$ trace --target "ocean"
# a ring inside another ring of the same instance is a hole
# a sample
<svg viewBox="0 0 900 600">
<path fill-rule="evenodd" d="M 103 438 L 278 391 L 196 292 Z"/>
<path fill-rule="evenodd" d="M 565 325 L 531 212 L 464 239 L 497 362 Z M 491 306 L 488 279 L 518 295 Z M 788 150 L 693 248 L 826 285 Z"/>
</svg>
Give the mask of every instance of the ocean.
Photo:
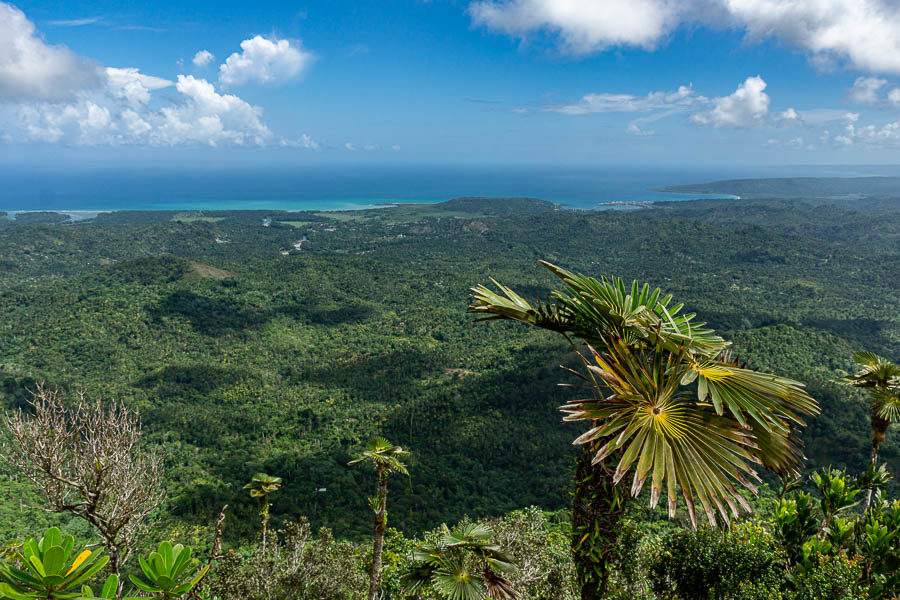
<svg viewBox="0 0 900 600">
<path fill-rule="evenodd" d="M 813 176 L 854 176 L 886 173 L 880 167 L 740 167 L 720 168 L 560 167 L 342 166 L 314 167 L 303 166 L 244 169 L 94 169 L 66 172 L 43 169 L 0 169 L 0 211 L 219 210 L 340 210 L 368 208 L 390 203 L 438 202 L 461 196 L 512 197 L 536 197 L 577 209 L 604 209 L 606 203 L 667 201 L 705 197 L 699 194 L 676 194 L 652 191 L 656 187 L 735 178 Z"/>
</svg>

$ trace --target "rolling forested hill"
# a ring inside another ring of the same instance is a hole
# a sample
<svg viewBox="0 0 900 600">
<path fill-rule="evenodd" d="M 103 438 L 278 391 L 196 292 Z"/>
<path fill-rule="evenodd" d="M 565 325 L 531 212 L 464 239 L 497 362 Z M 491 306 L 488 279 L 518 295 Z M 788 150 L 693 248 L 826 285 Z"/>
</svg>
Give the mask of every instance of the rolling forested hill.
<svg viewBox="0 0 900 600">
<path fill-rule="evenodd" d="M 555 384 L 568 379 L 557 365 L 571 358 L 559 340 L 547 333 L 507 324 L 474 323 L 466 313 L 468 288 L 493 278 L 531 296 L 544 295 L 555 282 L 536 262 L 542 258 L 577 271 L 642 279 L 673 293 L 728 338 L 748 363 L 805 381 L 824 409 L 803 435 L 811 465 L 862 467 L 869 453 L 867 409 L 863 397 L 831 382 L 851 369 L 851 352 L 864 347 L 895 359 L 900 356 L 900 199 L 884 198 L 853 203 L 818 200 L 705 201 L 668 203 L 644 211 L 566 211 L 539 201 L 465 199 L 434 206 L 408 206 L 350 213 L 217 212 L 120 212 L 73 224 L 48 216 L 0 222 L 0 401 L 7 407 L 22 406 L 27 389 L 40 380 L 138 406 L 152 442 L 166 447 L 169 497 L 161 527 L 186 531 L 210 525 L 222 504 L 238 505 L 228 535 L 250 536 L 253 507 L 241 487 L 257 470 L 281 476 L 286 482 L 273 509 L 276 520 L 300 513 L 351 538 L 368 531 L 370 474 L 345 467 L 354 450 L 375 433 L 414 451 L 410 479 L 392 481 L 392 524 L 410 531 L 535 504 L 553 509 L 566 505 L 575 427 L 562 424 L 557 408 L 572 392 Z M 0 499 L 0 529 L 21 531 L 22 513 L 10 518 L 24 485 L 8 481 L 9 497 Z M 880 453 L 895 471 L 900 465 L 898 436 L 893 432 Z"/>
</svg>

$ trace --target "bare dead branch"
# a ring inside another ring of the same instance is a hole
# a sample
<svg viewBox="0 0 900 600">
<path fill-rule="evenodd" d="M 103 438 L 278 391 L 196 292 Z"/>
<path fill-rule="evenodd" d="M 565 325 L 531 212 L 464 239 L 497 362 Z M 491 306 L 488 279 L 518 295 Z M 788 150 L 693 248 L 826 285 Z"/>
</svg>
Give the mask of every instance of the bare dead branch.
<svg viewBox="0 0 900 600">
<path fill-rule="evenodd" d="M 221 539 L 227 510 L 229 505 L 224 505 L 216 522 L 214 540 L 207 564 L 208 570 L 198 582 L 198 583 L 190 592 L 189 597 L 193 600 L 201 600 L 200 591 L 205 586 L 214 562 L 222 557 L 220 554 L 221 548 Z"/>
<path fill-rule="evenodd" d="M 165 494 L 162 488 L 163 458 L 160 453 L 146 450 L 141 445 L 142 430 L 138 413 L 119 402 L 104 406 L 100 399 L 88 400 L 83 392 L 79 392 L 74 402 L 68 403 L 58 390 L 39 385 L 28 401 L 33 411 L 17 410 L 6 415 L 4 422 L 13 440 L 0 450 L 0 459 L 31 482 L 45 500 L 45 510 L 72 514 L 89 522 L 102 538 L 110 556 L 110 567 L 116 574 L 127 560 L 150 512 L 162 503 Z"/>
</svg>

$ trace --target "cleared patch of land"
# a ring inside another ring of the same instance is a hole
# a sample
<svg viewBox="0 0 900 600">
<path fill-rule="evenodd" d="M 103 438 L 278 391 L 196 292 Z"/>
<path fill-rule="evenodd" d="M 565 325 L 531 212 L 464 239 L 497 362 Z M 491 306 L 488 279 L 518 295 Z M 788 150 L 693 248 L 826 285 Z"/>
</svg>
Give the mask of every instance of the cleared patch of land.
<svg viewBox="0 0 900 600">
<path fill-rule="evenodd" d="M 193 261 L 190 261 L 190 270 L 187 274 L 207 279 L 221 280 L 235 277 L 232 272 L 214 267 L 210 265 Z"/>
</svg>

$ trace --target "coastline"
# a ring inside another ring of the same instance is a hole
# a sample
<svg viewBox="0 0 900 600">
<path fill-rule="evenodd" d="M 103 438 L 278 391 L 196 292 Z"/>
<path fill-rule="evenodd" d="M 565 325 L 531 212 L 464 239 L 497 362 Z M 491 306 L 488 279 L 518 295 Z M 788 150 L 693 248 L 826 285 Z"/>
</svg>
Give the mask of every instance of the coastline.
<svg viewBox="0 0 900 600">
<path fill-rule="evenodd" d="M 337 205 L 332 201 L 302 201 L 306 206 L 298 207 L 296 203 L 269 203 L 258 201 L 211 203 L 172 203 L 170 206 L 152 202 L 142 206 L 132 206 L 117 208 L 79 209 L 48 208 L 0 209 L 0 212 L 6 212 L 8 218 L 14 219 L 16 214 L 39 213 L 51 213 L 69 215 L 73 222 L 95 218 L 98 214 L 121 212 L 212 212 L 235 211 L 304 213 L 305 212 L 343 212 L 388 209 L 402 207 L 425 207 L 458 199 L 458 196 L 440 200 L 428 200 L 418 199 L 407 201 L 400 201 L 393 199 L 375 200 L 367 202 L 341 202 Z M 558 209 L 569 210 L 607 210 L 619 208 L 651 208 L 658 204 L 707 199 L 740 200 L 741 196 L 718 194 L 680 194 L 672 191 L 670 194 L 684 196 L 679 198 L 640 199 L 634 200 L 619 200 L 585 203 L 551 201 Z M 484 196 L 487 200 L 502 199 L 498 197 Z"/>
</svg>

